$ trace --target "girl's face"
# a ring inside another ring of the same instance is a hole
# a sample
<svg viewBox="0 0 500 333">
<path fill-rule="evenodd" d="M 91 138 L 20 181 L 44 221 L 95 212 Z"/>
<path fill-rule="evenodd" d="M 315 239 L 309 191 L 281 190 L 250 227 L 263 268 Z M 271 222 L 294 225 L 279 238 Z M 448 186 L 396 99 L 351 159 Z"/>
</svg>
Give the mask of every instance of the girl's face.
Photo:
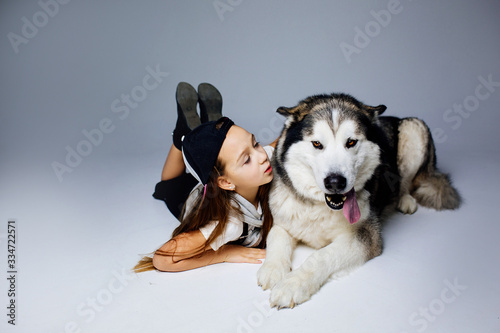
<svg viewBox="0 0 500 333">
<path fill-rule="evenodd" d="M 250 193 L 258 189 L 259 186 L 269 183 L 273 178 L 273 171 L 266 153 L 264 149 L 255 139 L 254 135 L 248 132 L 243 128 L 233 125 L 229 130 L 219 153 L 219 157 L 224 165 L 224 177 L 228 186 L 224 189 L 234 189 L 241 195 L 245 197 L 244 193 Z"/>
</svg>

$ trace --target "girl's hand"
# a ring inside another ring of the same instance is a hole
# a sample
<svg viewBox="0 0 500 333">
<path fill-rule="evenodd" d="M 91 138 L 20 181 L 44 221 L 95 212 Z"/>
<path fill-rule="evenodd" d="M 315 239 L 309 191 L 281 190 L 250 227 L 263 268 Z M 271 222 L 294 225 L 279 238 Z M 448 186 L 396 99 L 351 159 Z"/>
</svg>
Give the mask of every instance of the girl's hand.
<svg viewBox="0 0 500 333">
<path fill-rule="evenodd" d="M 228 244 L 223 246 L 220 250 L 223 257 L 223 262 L 238 263 L 262 263 L 261 259 L 265 259 L 266 251 L 265 249 L 255 248 L 249 248 L 239 245 Z"/>
</svg>

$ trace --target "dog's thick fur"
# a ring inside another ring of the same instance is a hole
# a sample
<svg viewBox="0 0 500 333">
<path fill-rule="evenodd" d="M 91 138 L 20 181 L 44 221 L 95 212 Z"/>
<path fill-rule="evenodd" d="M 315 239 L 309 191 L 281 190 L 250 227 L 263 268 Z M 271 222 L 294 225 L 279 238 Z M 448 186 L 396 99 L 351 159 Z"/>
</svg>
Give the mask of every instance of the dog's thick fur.
<svg viewBox="0 0 500 333">
<path fill-rule="evenodd" d="M 347 272 L 382 253 L 382 243 L 380 221 L 397 209 L 406 214 L 413 214 L 417 209 L 417 204 L 439 210 L 459 208 L 461 200 L 459 194 L 452 186 L 448 176 L 438 171 L 436 167 L 435 149 L 429 129 L 424 122 L 416 118 L 379 117 L 386 109 L 385 105 L 368 106 L 345 94 L 315 95 L 305 99 L 293 108 L 281 107 L 276 111 L 287 118 L 273 157 L 274 178 L 270 196 L 270 203 L 274 219 L 274 224 L 268 236 L 266 260 L 258 272 L 258 283 L 265 289 L 271 289 L 270 302 L 273 307 L 292 307 L 309 299 L 331 276 Z M 299 241 L 317 250 L 296 270 L 291 271 L 292 252 Z M 347 199 L 350 193 L 355 193 L 355 199 Z"/>
</svg>

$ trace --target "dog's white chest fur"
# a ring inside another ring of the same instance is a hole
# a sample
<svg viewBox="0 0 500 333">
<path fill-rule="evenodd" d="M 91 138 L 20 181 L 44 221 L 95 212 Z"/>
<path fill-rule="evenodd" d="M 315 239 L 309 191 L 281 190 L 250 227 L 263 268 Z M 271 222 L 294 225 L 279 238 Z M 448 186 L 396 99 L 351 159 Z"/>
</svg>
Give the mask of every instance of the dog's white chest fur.
<svg viewBox="0 0 500 333">
<path fill-rule="evenodd" d="M 271 192 L 270 202 L 274 219 L 276 225 L 280 225 L 294 238 L 316 249 L 321 248 L 333 242 L 339 235 L 347 233 L 354 233 L 357 226 L 349 225 L 341 210 L 336 211 L 331 209 L 323 202 L 304 201 L 292 193 L 280 180 L 276 179 L 276 189 Z M 360 208 L 362 208 L 362 217 L 366 215 L 364 205 L 361 204 L 364 200 L 360 200 Z M 362 218 L 358 223 L 362 223 Z"/>
</svg>

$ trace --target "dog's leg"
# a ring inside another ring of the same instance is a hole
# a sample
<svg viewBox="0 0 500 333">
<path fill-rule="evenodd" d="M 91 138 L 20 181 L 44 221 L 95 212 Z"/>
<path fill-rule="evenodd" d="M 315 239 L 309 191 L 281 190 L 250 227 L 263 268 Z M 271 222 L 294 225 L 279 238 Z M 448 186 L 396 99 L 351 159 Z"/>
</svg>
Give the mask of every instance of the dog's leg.
<svg viewBox="0 0 500 333">
<path fill-rule="evenodd" d="M 291 271 L 291 262 L 292 254 L 297 242 L 287 231 L 280 226 L 275 224 L 271 229 L 268 235 L 267 240 L 266 258 L 257 274 L 258 285 L 262 287 L 265 290 L 274 287 L 278 282 L 282 280 L 285 275 Z"/>
<path fill-rule="evenodd" d="M 310 255 L 300 267 L 286 275 L 284 279 L 280 282 L 271 290 L 270 303 L 272 307 L 284 308 L 288 307 L 292 308 L 296 305 L 309 300 L 312 295 L 317 292 L 333 273 L 346 273 L 355 268 L 360 266 L 368 260 L 366 244 L 363 243 L 351 234 L 345 234 L 338 237 L 334 242 Z"/>
<path fill-rule="evenodd" d="M 412 190 L 412 183 L 417 173 L 428 155 L 428 148 L 429 132 L 427 126 L 420 120 L 416 118 L 406 118 L 401 120 L 399 127 L 397 160 L 399 173 L 401 177 L 400 190 L 400 197 L 398 206 L 398 210 L 405 214 L 412 214 L 416 211 L 418 207 L 416 199 L 410 194 Z"/>
</svg>

